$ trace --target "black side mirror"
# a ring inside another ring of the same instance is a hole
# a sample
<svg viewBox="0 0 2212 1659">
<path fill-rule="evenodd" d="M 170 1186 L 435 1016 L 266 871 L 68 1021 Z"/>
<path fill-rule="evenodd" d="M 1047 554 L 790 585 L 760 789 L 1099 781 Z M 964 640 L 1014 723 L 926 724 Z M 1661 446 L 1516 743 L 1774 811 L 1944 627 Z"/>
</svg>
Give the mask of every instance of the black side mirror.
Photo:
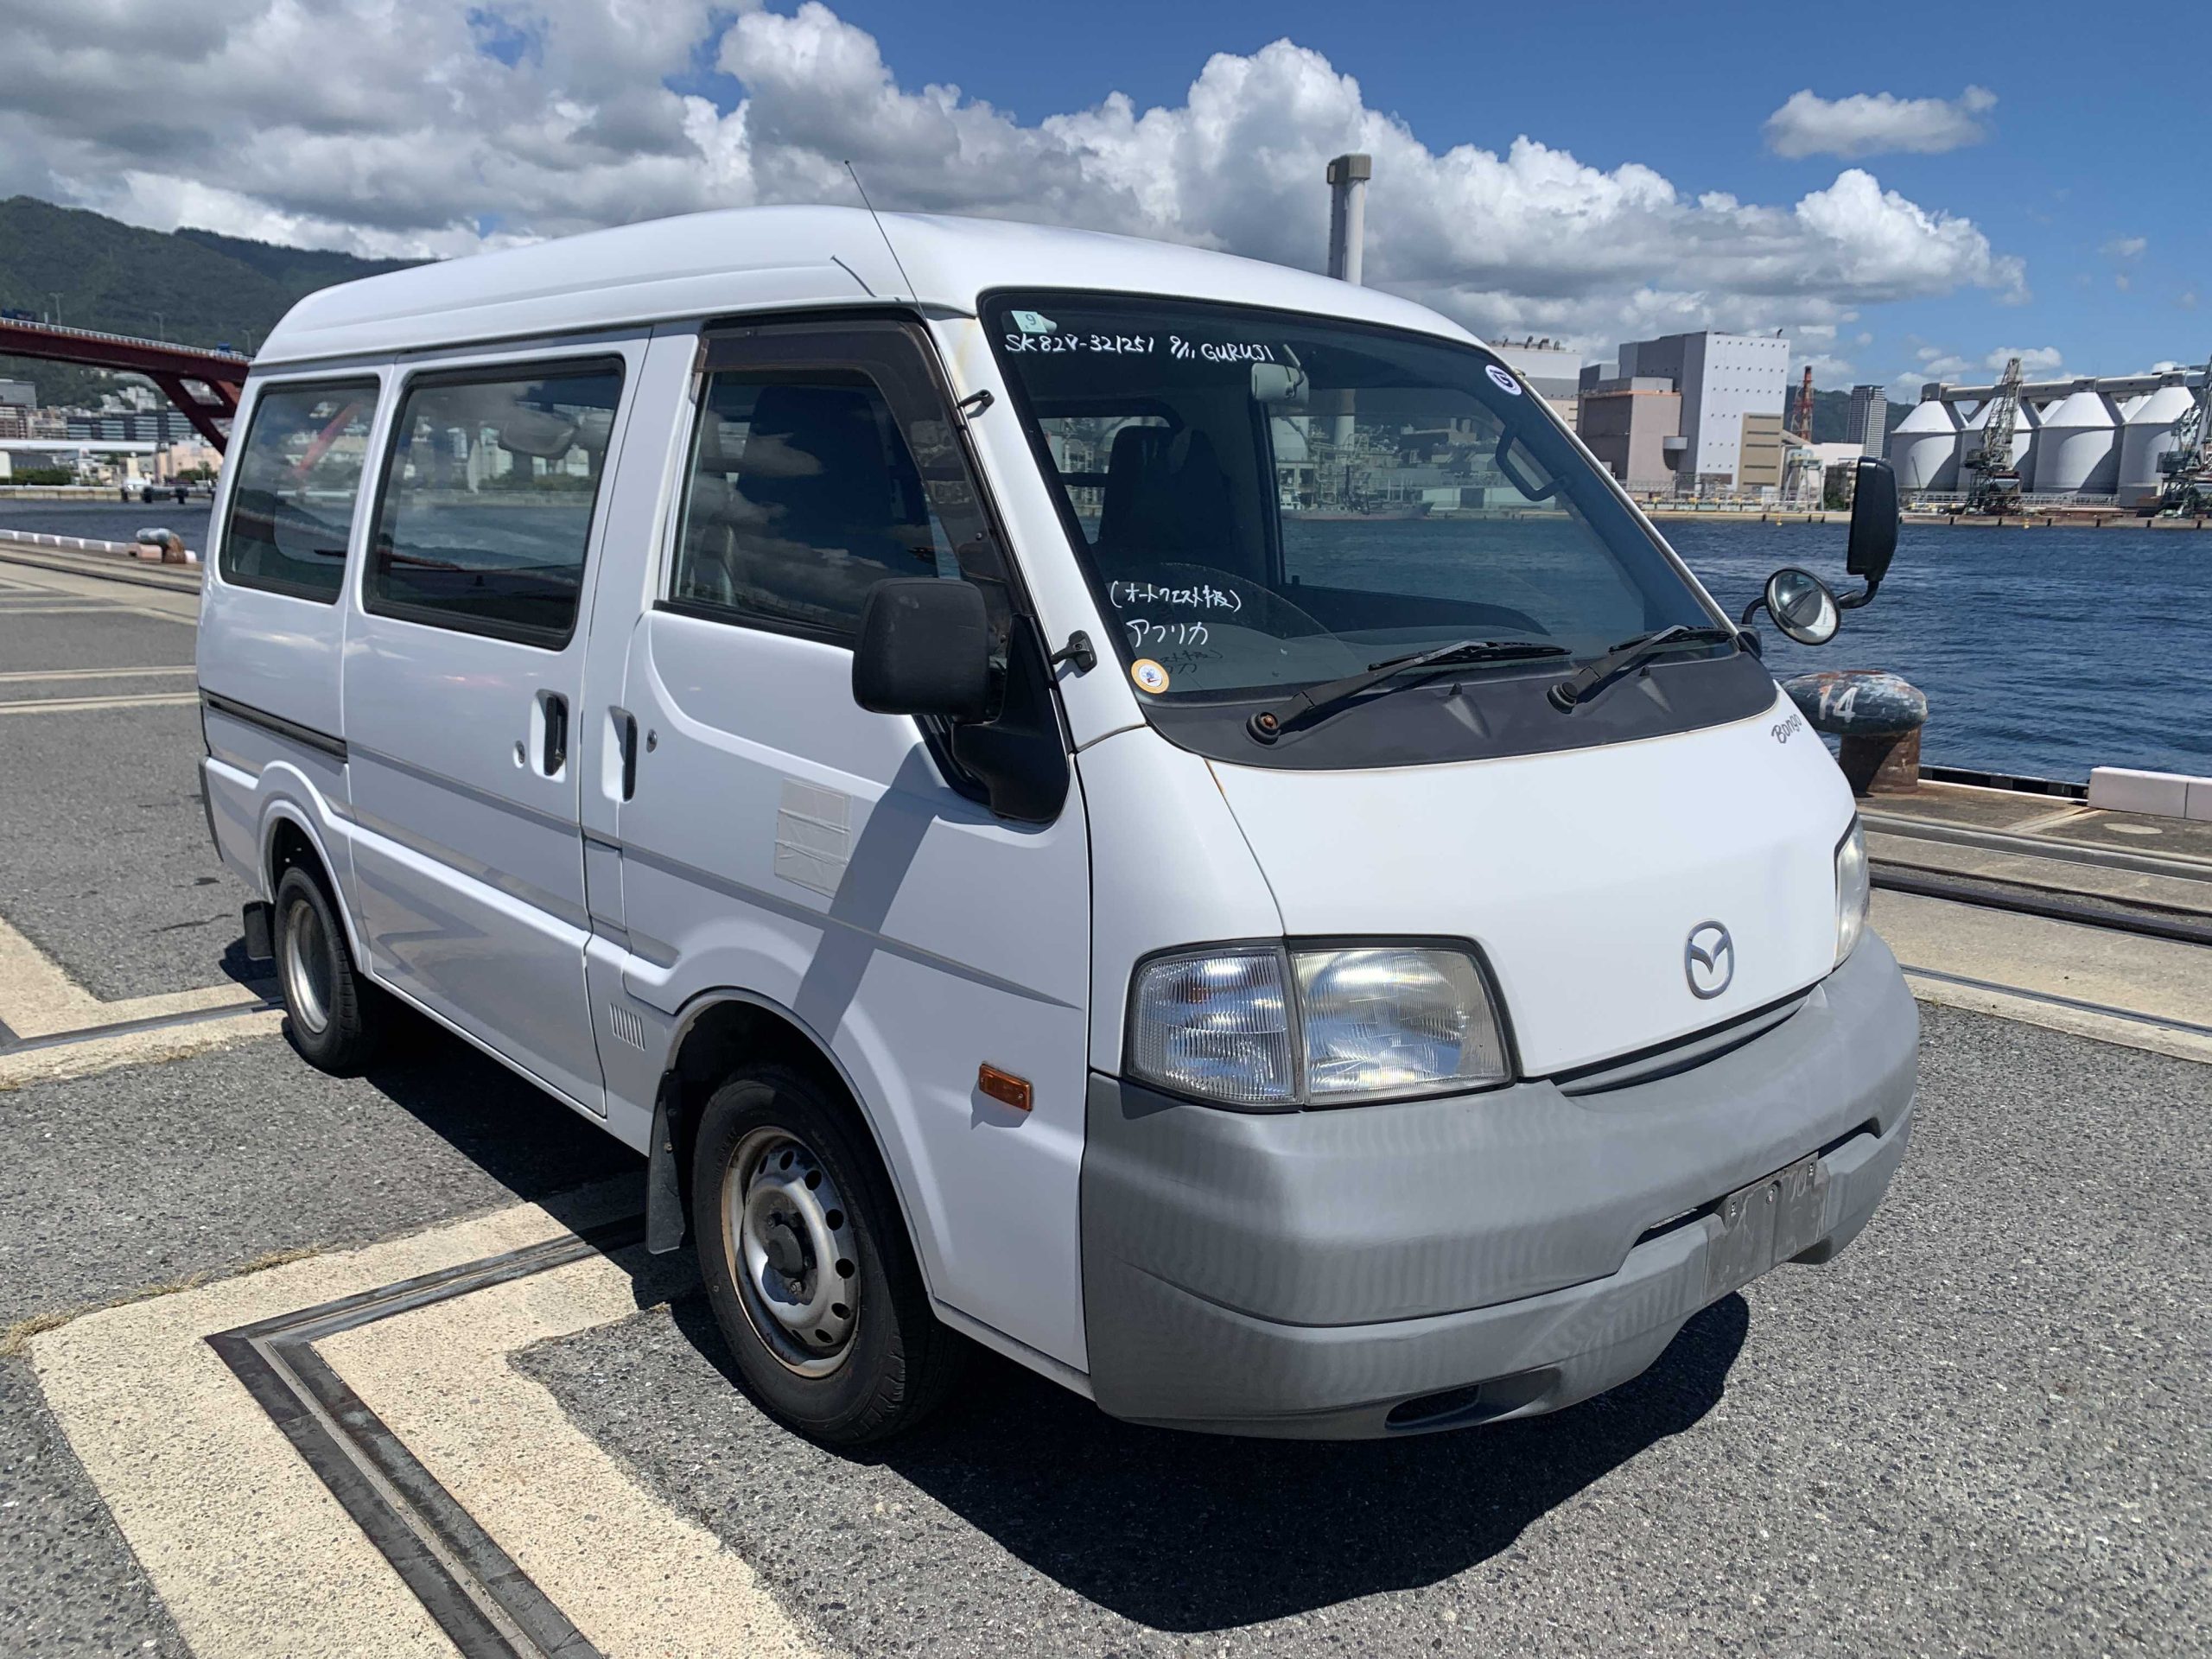
<svg viewBox="0 0 2212 1659">
<path fill-rule="evenodd" d="M 964 581 L 927 577 L 887 579 L 870 588 L 863 605 L 853 656 L 852 684 L 855 702 L 871 712 L 941 717 L 958 721 L 978 721 L 988 713 L 990 683 L 989 640 L 984 598 L 981 589 Z"/>
<path fill-rule="evenodd" d="M 1899 531 L 1899 499 L 1894 471 L 1885 461 L 1863 456 L 1857 463 L 1848 533 L 1847 571 L 1866 580 L 1864 593 L 1838 600 L 1844 608 L 1855 608 L 1869 602 L 1890 567 L 1897 543 Z"/>
</svg>

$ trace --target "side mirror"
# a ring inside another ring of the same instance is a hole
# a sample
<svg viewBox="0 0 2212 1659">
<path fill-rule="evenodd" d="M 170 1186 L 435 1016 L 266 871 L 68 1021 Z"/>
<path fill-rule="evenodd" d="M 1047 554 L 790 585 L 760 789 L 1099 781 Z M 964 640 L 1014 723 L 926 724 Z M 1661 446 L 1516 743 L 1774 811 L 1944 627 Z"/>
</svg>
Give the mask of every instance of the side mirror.
<svg viewBox="0 0 2212 1659">
<path fill-rule="evenodd" d="M 1900 534 L 1898 494 L 1894 471 L 1885 461 L 1865 456 L 1857 462 L 1847 545 L 1847 571 L 1866 580 L 1865 593 L 1838 601 L 1844 608 L 1854 608 L 1869 602 L 1890 567 Z"/>
<path fill-rule="evenodd" d="M 1785 636 L 1800 644 L 1815 646 L 1824 645 L 1834 638 L 1840 625 L 1840 603 L 1835 594 L 1817 575 L 1801 568 L 1785 567 L 1769 576 L 1760 602 Z"/>
<path fill-rule="evenodd" d="M 853 655 L 852 687 L 856 704 L 873 712 L 947 718 L 959 722 L 980 720 L 989 711 L 989 638 L 983 594 L 966 581 L 925 577 L 885 579 L 870 589 L 863 604 Z"/>
</svg>

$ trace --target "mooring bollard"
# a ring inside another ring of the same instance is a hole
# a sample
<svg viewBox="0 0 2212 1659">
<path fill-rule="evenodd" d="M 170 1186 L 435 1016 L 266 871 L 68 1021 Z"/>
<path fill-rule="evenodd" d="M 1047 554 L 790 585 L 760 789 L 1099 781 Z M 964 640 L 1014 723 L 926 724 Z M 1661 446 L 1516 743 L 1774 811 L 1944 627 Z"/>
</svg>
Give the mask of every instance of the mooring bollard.
<svg viewBox="0 0 2212 1659">
<path fill-rule="evenodd" d="M 137 556 L 140 559 L 171 563 L 187 563 L 187 550 L 181 537 L 166 528 L 147 527 L 137 530 L 134 540 Z"/>
<path fill-rule="evenodd" d="M 1838 760 L 1855 796 L 1910 792 L 1918 786 L 1922 730 L 1929 715 L 1926 696 L 1897 675 L 1881 671 L 1847 670 L 1807 673 L 1784 681 L 1783 689 L 1816 731 L 1840 738 Z"/>
</svg>

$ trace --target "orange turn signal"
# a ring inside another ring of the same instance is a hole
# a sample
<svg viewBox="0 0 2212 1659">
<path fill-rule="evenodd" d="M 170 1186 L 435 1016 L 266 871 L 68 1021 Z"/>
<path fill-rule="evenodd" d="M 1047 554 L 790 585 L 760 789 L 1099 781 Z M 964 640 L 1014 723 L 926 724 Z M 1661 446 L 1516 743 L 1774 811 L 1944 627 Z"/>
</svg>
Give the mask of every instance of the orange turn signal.
<svg viewBox="0 0 2212 1659">
<path fill-rule="evenodd" d="M 985 1096 L 1020 1111 L 1031 1111 L 1033 1105 L 1033 1089 L 1028 1081 L 988 1064 L 979 1066 L 977 1087 Z"/>
</svg>

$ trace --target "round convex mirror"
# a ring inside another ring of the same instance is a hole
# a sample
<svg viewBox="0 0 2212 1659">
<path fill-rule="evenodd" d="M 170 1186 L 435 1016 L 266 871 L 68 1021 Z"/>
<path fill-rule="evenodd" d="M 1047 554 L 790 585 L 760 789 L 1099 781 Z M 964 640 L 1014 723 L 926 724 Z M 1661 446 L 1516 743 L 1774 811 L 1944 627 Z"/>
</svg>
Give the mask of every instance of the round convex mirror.
<svg viewBox="0 0 2212 1659">
<path fill-rule="evenodd" d="M 1815 575 L 1800 568 L 1790 567 L 1779 569 L 1768 578 L 1764 592 L 1764 605 L 1778 627 L 1789 639 L 1808 646 L 1827 644 L 1837 632 L 1840 620 L 1838 602 L 1832 590 Z"/>
</svg>

